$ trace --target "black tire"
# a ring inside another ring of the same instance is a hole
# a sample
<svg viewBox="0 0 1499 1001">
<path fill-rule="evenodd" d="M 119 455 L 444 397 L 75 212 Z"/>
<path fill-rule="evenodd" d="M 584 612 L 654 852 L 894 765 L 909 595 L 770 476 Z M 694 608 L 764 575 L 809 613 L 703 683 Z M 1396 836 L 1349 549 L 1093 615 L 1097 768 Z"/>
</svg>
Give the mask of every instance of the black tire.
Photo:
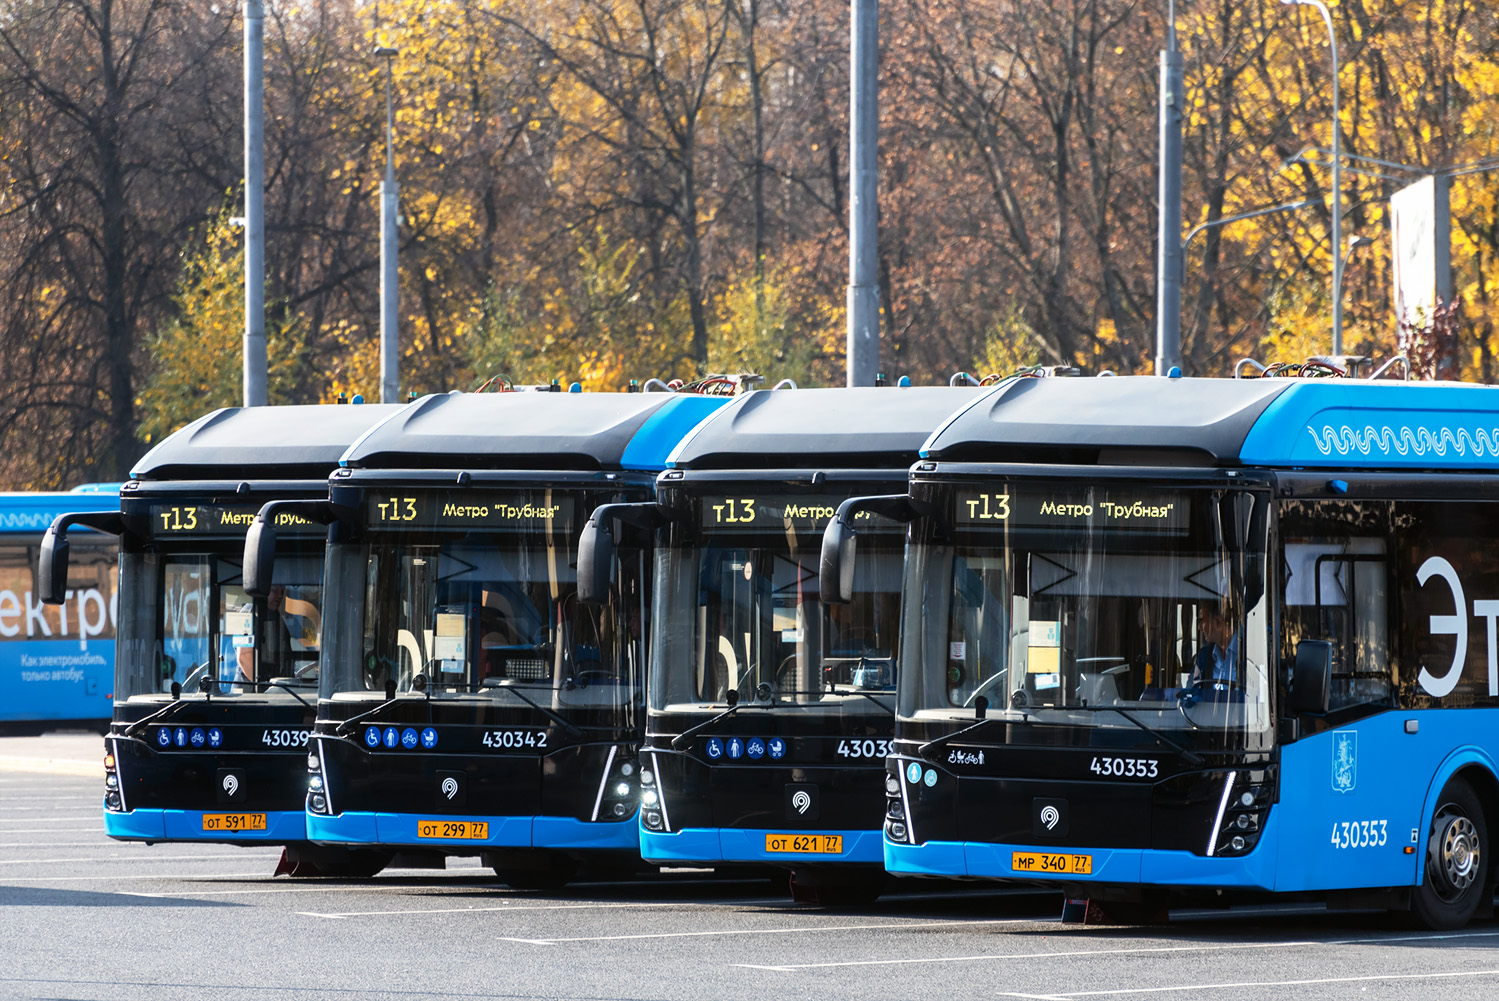
<svg viewBox="0 0 1499 1001">
<path fill-rule="evenodd" d="M 1465 926 L 1473 917 L 1485 895 L 1490 892 L 1487 827 L 1482 805 L 1472 788 L 1461 778 L 1453 778 L 1444 788 L 1438 800 L 1426 842 L 1425 865 L 1421 884 L 1413 891 L 1411 913 L 1417 924 L 1432 930 L 1453 930 Z"/>
</svg>

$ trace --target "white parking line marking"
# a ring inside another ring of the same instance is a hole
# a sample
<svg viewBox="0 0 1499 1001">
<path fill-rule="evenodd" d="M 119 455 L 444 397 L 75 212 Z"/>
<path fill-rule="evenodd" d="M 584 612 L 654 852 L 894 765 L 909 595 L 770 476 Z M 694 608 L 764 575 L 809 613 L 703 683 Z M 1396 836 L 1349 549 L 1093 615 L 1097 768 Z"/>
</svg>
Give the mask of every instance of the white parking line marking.
<svg viewBox="0 0 1499 1001">
<path fill-rule="evenodd" d="M 1177 946 L 1145 947 L 1137 946 L 1115 949 L 1061 950 L 1050 952 L 976 955 L 952 957 L 926 957 L 777 965 L 733 964 L 739 967 L 787 972 L 814 969 L 966 962 L 1005 961 L 1028 959 L 1067 958 L 1085 956 L 1164 954 L 1212 950 L 1217 951 L 1304 947 L 1322 945 L 1315 941 L 1280 942 L 1235 944 L 1208 942 Z"/>
<path fill-rule="evenodd" d="M 1370 975 L 1347 977 L 1249 982 L 1251 981 L 1102 990 L 1075 992 L 1051 995 L 1035 995 L 1015 993 L 1003 993 L 997 996 L 1033 999 L 1040 1001 L 1070 1001 L 1077 998 L 1183 992 L 1199 992 L 1234 989 L 1259 989 L 1280 987 L 1446 979 L 1465 977 L 1499 976 L 1499 969 L 1491 970 L 1434 972 L 1430 973 Z"/>
<path fill-rule="evenodd" d="M 951 957 L 926 957 L 777 965 L 734 964 L 743 968 L 771 970 L 781 972 L 829 968 L 967 962 L 986 962 L 1041 958 L 1116 955 L 1170 954 L 1197 951 L 1216 951 L 1323 947 L 1499 936 L 1499 931 L 1476 931 L 1322 941 L 1311 940 L 1246 943 L 1227 943 L 1211 941 L 1175 946 L 1133 947 L 1118 949 L 1069 950 L 1052 952 L 978 955 Z"/>
<path fill-rule="evenodd" d="M 269 879 L 266 870 L 262 869 L 252 872 L 202 874 L 128 875 L 50 876 L 40 876 L 28 877 L 7 875 L 0 878 L 0 885 L 12 885 L 20 883 L 47 883 L 91 881 L 95 882 L 166 881 L 192 882 L 237 879 Z"/>
<path fill-rule="evenodd" d="M 139 856 L 127 858 L 94 856 L 90 857 L 8 860 L 0 860 L 0 865 L 21 865 L 75 863 L 125 863 L 136 864 L 144 862 L 220 860 L 230 857 L 235 858 L 277 860 L 280 855 L 260 855 L 242 854 L 238 852 L 223 852 L 212 854 Z"/>
<path fill-rule="evenodd" d="M 0 824 L 13 823 L 30 823 L 43 822 L 54 823 L 88 821 L 94 821 L 102 825 L 102 812 L 96 812 L 85 815 L 57 817 L 29 817 L 9 819 L 0 816 Z"/>
<path fill-rule="evenodd" d="M 682 905 L 677 902 L 653 902 L 599 902 L 537 905 L 515 904 L 498 906 L 389 910 L 357 912 L 296 912 L 302 916 L 339 920 L 355 917 L 371 917 L 425 915 L 429 914 L 538 911 L 593 909 L 641 909 L 650 908 L 682 911 Z M 713 906 L 737 906 L 760 903 L 785 903 L 784 898 L 768 898 L 764 900 L 738 900 L 719 905 L 709 905 L 703 909 L 709 909 Z"/>
<path fill-rule="evenodd" d="M 888 922 L 872 924 L 843 925 L 764 929 L 727 929 L 700 931 L 538 939 L 514 938 L 499 938 L 503 941 L 540 945 L 553 945 L 573 943 L 697 937 L 762 935 L 771 934 L 798 934 L 858 930 L 903 930 L 916 928 L 952 926 L 959 928 L 975 925 L 1010 924 L 1031 924 L 1029 919 L 997 919 L 969 920 L 960 918 L 943 921 L 911 922 Z"/>
</svg>

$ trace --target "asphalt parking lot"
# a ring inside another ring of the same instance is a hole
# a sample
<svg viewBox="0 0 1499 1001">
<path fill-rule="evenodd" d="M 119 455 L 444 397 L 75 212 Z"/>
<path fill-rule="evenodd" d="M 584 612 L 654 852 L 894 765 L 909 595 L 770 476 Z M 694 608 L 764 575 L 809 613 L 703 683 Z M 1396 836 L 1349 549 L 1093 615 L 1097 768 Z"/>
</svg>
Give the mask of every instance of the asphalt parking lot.
<svg viewBox="0 0 1499 1001">
<path fill-rule="evenodd" d="M 1379 913 L 1334 914 L 1310 905 L 1174 913 L 1165 927 L 1120 927 L 1061 924 L 1057 896 L 909 881 L 866 909 L 827 911 L 793 904 L 768 880 L 682 871 L 651 879 L 576 884 L 554 893 L 519 892 L 503 886 L 473 860 L 456 860 L 444 871 L 392 870 L 367 880 L 298 880 L 272 876 L 276 850 L 175 844 L 149 846 L 115 843 L 102 835 L 97 735 L 0 739 L 0 997 L 38 999 L 314 998 L 777 999 L 1146 998 L 1499 998 L 1499 922 L 1488 920 L 1448 935 L 1404 930 Z"/>
</svg>

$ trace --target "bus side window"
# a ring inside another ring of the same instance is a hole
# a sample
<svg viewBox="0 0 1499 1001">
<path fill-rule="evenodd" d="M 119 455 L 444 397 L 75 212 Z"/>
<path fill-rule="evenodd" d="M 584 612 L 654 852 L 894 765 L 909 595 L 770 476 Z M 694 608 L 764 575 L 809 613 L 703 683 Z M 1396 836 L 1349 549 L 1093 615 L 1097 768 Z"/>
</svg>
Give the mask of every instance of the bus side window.
<svg viewBox="0 0 1499 1001">
<path fill-rule="evenodd" d="M 1282 661 L 1293 660 L 1296 643 L 1303 639 L 1328 640 L 1333 646 L 1332 682 L 1329 702 L 1331 710 L 1388 701 L 1392 692 L 1388 586 L 1389 564 L 1386 541 L 1383 537 L 1356 536 L 1341 538 L 1288 539 L 1284 548 L 1285 605 L 1282 626 Z"/>
</svg>

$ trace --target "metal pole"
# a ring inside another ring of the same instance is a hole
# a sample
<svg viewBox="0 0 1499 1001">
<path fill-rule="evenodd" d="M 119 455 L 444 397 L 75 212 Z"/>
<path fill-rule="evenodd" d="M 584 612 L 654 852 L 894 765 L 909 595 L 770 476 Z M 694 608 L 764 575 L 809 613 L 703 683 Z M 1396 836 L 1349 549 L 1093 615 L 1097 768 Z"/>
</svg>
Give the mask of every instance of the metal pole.
<svg viewBox="0 0 1499 1001">
<path fill-rule="evenodd" d="M 878 63 L 877 0 L 851 0 L 850 219 L 850 277 L 847 293 L 847 385 L 852 386 L 873 386 L 879 365 L 879 292 L 877 274 L 877 67 Z"/>
<path fill-rule="evenodd" d="M 1182 122 L 1183 62 L 1177 46 L 1174 1 L 1168 4 L 1167 47 L 1160 56 L 1157 318 L 1157 354 L 1154 371 L 1161 377 L 1181 366 L 1181 278 L 1183 270 L 1182 211 Z"/>
<path fill-rule="evenodd" d="M 382 46 L 376 50 L 377 55 L 385 55 L 387 62 L 386 86 L 387 108 L 387 159 L 385 175 L 380 185 L 381 217 L 380 262 L 380 342 L 381 399 L 383 403 L 398 403 L 398 234 L 397 230 L 398 190 L 394 169 L 393 137 L 392 60 L 399 50 Z"/>
<path fill-rule="evenodd" d="M 1331 14 L 1326 5 L 1316 1 L 1315 6 L 1319 9 L 1327 25 L 1331 49 L 1332 71 L 1332 167 L 1334 202 L 1332 217 L 1332 243 L 1334 263 L 1332 316 L 1332 356 L 1343 356 L 1343 314 L 1342 291 L 1344 267 L 1342 249 L 1342 221 L 1343 209 L 1341 175 L 1342 167 L 1339 106 L 1339 70 L 1336 37 Z"/>
<path fill-rule="evenodd" d="M 268 402 L 267 379 L 267 351 L 265 325 L 263 107 L 263 0 L 244 0 L 244 122 L 245 322 L 243 341 L 243 397 L 245 406 L 264 406 Z"/>
<path fill-rule="evenodd" d="M 1331 50 L 1332 72 L 1332 145 L 1331 149 L 1333 194 L 1331 248 L 1333 267 L 1332 290 L 1332 356 L 1343 355 L 1343 340 L 1342 336 L 1343 314 L 1341 293 L 1343 268 L 1342 221 L 1342 163 L 1339 103 L 1339 68 L 1335 29 L 1330 9 L 1320 0 L 1282 0 L 1283 4 L 1313 6 L 1320 12 L 1328 30 Z"/>
</svg>

